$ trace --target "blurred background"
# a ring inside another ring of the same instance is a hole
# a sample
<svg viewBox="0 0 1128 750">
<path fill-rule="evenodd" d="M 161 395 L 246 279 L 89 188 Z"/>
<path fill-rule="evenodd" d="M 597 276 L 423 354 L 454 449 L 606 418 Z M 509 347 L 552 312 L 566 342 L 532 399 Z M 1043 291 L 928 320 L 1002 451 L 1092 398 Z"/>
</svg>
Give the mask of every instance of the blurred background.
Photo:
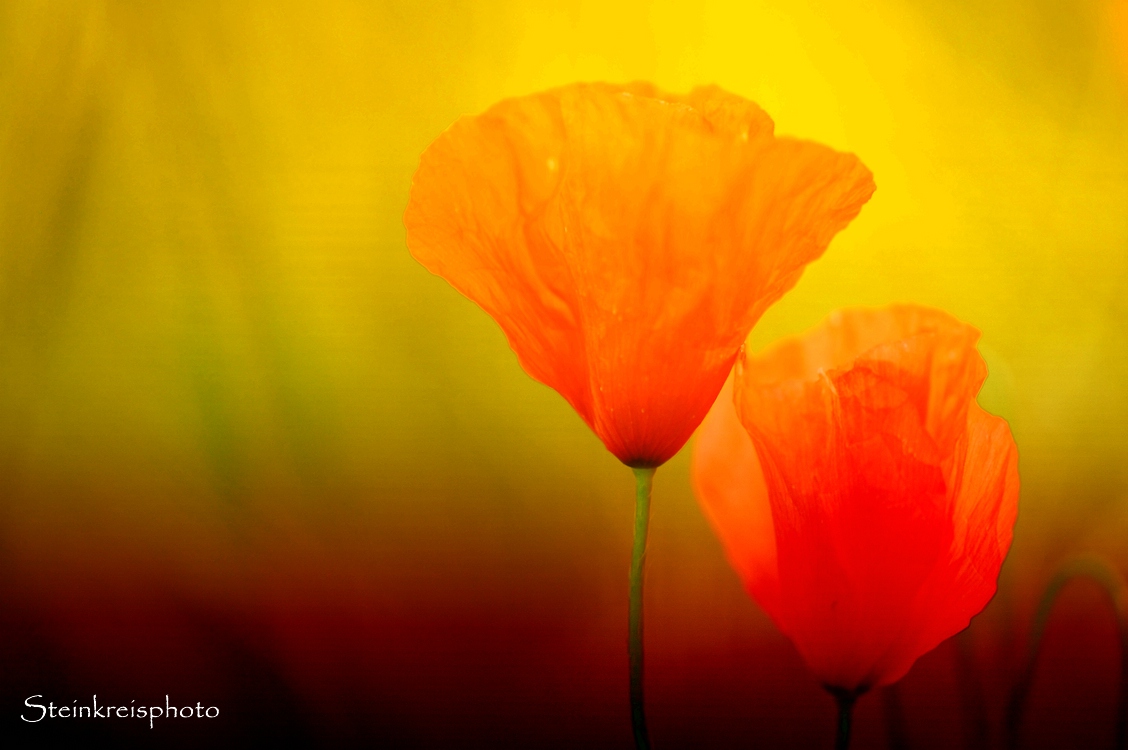
<svg viewBox="0 0 1128 750">
<path fill-rule="evenodd" d="M 891 0 L 628 2 L 38 2 L 0 3 L 0 722 L 16 743 L 185 747 L 269 743 L 332 747 L 630 747 L 625 638 L 633 480 L 556 393 L 526 377 L 493 320 L 408 256 L 401 219 L 418 154 L 450 123 L 497 100 L 576 80 L 650 80 L 674 92 L 711 82 L 759 102 L 786 133 L 857 153 L 876 175 L 876 196 L 750 336 L 753 349 L 807 329 L 837 307 L 911 300 L 944 308 L 980 328 L 990 375 L 979 402 L 1009 420 L 1021 451 L 1021 513 L 997 597 L 967 631 L 921 659 L 895 692 L 863 697 L 857 711 L 856 748 L 999 747 L 1006 692 L 1016 679 L 1036 600 L 1058 562 L 1076 551 L 1099 552 L 1128 569 L 1128 3 L 1122 0 Z M 654 747 L 831 747 L 834 706 L 731 572 L 690 491 L 687 448 L 657 473 L 646 596 L 649 718 Z M 1115 621 L 1096 585 L 1070 586 L 1050 621 L 1023 731 L 1025 747 L 1111 747 L 1119 664 Z M 95 692 L 100 703 L 219 706 L 216 720 L 18 721 L 28 695 L 87 706 Z"/>
</svg>

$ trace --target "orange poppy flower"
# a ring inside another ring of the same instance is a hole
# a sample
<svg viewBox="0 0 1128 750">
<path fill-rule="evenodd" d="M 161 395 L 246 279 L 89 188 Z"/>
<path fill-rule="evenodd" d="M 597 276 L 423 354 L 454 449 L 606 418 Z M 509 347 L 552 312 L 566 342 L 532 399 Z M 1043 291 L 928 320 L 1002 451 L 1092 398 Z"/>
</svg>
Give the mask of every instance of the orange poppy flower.
<svg viewBox="0 0 1128 750">
<path fill-rule="evenodd" d="M 839 312 L 804 337 L 782 343 L 760 356 L 741 356 L 734 371 L 735 399 L 720 398 L 698 432 L 693 469 L 698 498 L 748 591 L 795 644 L 813 673 L 835 694 L 851 696 L 902 678 L 916 659 L 968 625 L 993 596 L 1000 567 L 1010 545 L 1018 500 L 1017 450 L 1006 421 L 987 413 L 974 402 L 987 370 L 975 347 L 979 332 L 942 312 L 909 305 L 887 309 Z"/>
<path fill-rule="evenodd" d="M 772 120 L 754 104 L 714 87 L 699 88 L 684 96 L 667 94 L 644 82 L 626 85 L 576 84 L 498 103 L 480 115 L 461 118 L 428 147 L 415 174 L 405 218 L 408 247 L 417 260 L 486 310 L 500 324 L 526 372 L 563 395 L 613 454 L 631 467 L 658 467 L 680 449 L 713 402 L 745 337 L 766 308 L 796 283 L 805 265 L 819 256 L 835 234 L 855 216 L 874 190 L 871 173 L 856 158 L 810 142 L 774 137 Z"/>
</svg>

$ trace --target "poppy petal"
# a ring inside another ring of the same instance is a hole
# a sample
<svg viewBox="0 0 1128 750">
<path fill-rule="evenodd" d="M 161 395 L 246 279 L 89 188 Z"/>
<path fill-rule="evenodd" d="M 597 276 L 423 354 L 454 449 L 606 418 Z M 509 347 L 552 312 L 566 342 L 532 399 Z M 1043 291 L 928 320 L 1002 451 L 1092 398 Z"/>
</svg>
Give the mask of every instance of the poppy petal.
<svg viewBox="0 0 1128 750">
<path fill-rule="evenodd" d="M 1017 452 L 1005 421 L 987 414 L 973 402 L 987 370 L 974 348 L 979 332 L 942 312 L 911 306 L 838 313 L 814 331 L 757 356 L 742 356 L 735 369 L 734 407 L 757 452 L 765 485 L 750 489 L 751 481 L 720 488 L 729 478 L 752 472 L 747 455 L 717 448 L 718 440 L 699 440 L 694 464 L 713 476 L 697 476 L 696 488 L 738 572 L 757 601 L 767 588 L 747 573 L 773 569 L 777 577 L 763 604 L 824 684 L 853 691 L 899 680 L 918 657 L 965 626 L 993 595 L 998 572 L 1009 545 L 1017 506 Z M 754 552 L 746 548 L 767 536 L 764 520 L 752 516 L 749 507 L 761 507 L 767 494 L 775 545 Z M 716 513 L 718 507 L 742 507 L 742 512 Z"/>
<path fill-rule="evenodd" d="M 684 444 L 715 398 L 746 335 L 765 309 L 796 282 L 803 269 L 856 214 L 874 190 L 871 174 L 856 158 L 813 143 L 773 137 L 771 121 L 757 106 L 711 86 L 677 97 L 640 83 L 622 87 L 583 83 L 499 103 L 480 116 L 461 119 L 427 149 L 416 174 L 405 219 L 410 250 L 417 259 L 484 308 L 499 323 L 527 373 L 561 393 L 617 457 L 632 466 L 659 466 Z"/>
</svg>

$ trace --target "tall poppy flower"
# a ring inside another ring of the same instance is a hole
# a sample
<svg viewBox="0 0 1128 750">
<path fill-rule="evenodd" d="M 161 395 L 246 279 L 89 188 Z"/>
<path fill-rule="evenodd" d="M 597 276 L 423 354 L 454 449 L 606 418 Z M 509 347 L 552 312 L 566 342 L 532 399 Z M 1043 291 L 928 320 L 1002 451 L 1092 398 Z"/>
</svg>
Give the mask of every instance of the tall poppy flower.
<svg viewBox="0 0 1128 750">
<path fill-rule="evenodd" d="M 855 157 L 809 142 L 773 136 L 773 121 L 754 104 L 715 87 L 698 88 L 684 96 L 665 93 L 645 82 L 625 85 L 576 84 L 497 103 L 482 114 L 460 119 L 426 149 L 416 172 L 405 217 L 408 247 L 415 258 L 487 311 L 501 326 L 526 373 L 561 393 L 614 455 L 636 471 L 639 485 L 631 589 L 632 685 L 637 740 L 645 745 L 641 714 L 641 648 L 634 636 L 641 628 L 641 574 L 652 471 L 675 454 L 700 422 L 719 391 L 743 340 L 765 309 L 796 283 L 803 269 L 857 213 L 874 190 L 871 173 Z"/>
<path fill-rule="evenodd" d="M 722 394 L 701 427 L 692 466 L 698 498 L 747 590 L 794 643 L 811 671 L 839 700 L 848 728 L 849 706 L 865 690 L 901 679 L 916 659 L 968 625 L 993 596 L 1000 567 L 1010 546 L 1018 499 L 1017 449 L 1005 419 L 988 414 L 974 402 L 987 370 L 975 347 L 980 332 L 938 310 L 899 305 L 888 309 L 840 311 L 804 337 L 779 344 L 760 356 L 741 355 L 734 370 L 731 400 Z"/>
</svg>

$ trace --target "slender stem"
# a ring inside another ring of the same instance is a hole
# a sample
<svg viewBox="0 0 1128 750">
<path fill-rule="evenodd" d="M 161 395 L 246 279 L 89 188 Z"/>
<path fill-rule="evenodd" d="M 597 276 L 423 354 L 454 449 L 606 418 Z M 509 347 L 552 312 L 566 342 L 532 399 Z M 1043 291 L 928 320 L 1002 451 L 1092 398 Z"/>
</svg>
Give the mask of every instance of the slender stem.
<svg viewBox="0 0 1128 750">
<path fill-rule="evenodd" d="M 838 707 L 838 724 L 835 750 L 848 750 L 851 737 L 853 707 L 857 698 L 856 694 L 843 691 L 834 693 Z"/>
<path fill-rule="evenodd" d="M 629 633 L 628 644 L 629 656 L 631 719 L 636 748 L 640 750 L 649 750 L 649 742 L 644 709 L 644 669 L 642 608 L 643 602 L 643 577 L 649 520 L 652 485 L 655 468 L 633 468 L 636 479 L 636 496 L 634 534 L 630 572 L 629 595 Z"/>
<path fill-rule="evenodd" d="M 1128 747 L 1128 583 L 1112 563 L 1097 555 L 1085 555 L 1067 561 L 1060 566 L 1041 597 L 1034 620 L 1026 662 L 1022 673 L 1012 692 L 1006 716 L 1007 746 L 1013 750 L 1019 747 L 1019 731 L 1028 695 L 1032 686 L 1035 668 L 1043 635 L 1053 606 L 1062 589 L 1074 578 L 1087 578 L 1100 585 L 1107 595 L 1117 620 L 1120 644 L 1120 671 L 1119 694 L 1116 706 L 1115 749 L 1124 750 Z"/>
</svg>

